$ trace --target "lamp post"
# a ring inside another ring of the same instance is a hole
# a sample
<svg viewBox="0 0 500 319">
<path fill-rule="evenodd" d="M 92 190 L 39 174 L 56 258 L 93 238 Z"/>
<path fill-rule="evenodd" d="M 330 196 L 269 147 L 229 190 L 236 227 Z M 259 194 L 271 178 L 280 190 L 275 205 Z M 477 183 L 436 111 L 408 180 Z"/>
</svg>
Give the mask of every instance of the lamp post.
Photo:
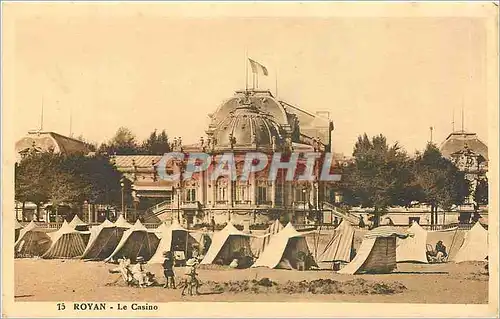
<svg viewBox="0 0 500 319">
<path fill-rule="evenodd" d="M 177 218 L 179 225 L 180 223 L 180 191 L 181 191 L 180 187 L 178 188 L 177 189 Z"/>
<path fill-rule="evenodd" d="M 303 195 L 304 210 L 304 214 L 305 218 L 307 216 L 306 209 L 306 190 L 304 187 L 302 191 Z"/>
<path fill-rule="evenodd" d="M 125 215 L 125 211 L 124 209 L 125 205 L 124 200 L 124 189 L 125 183 L 124 185 L 123 179 L 120 184 L 121 186 L 121 203 L 122 209 L 120 210 L 122 210 L 121 214 L 124 215 Z M 127 216 L 123 216 L 124 218 Z"/>
</svg>

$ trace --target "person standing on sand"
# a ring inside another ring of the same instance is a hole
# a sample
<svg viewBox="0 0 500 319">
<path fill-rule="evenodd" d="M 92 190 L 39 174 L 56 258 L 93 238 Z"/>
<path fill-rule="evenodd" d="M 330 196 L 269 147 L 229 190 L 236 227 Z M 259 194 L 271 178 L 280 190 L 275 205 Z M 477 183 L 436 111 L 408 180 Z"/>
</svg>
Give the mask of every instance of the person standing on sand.
<svg viewBox="0 0 500 319">
<path fill-rule="evenodd" d="M 359 228 L 363 229 L 365 228 L 365 224 L 364 219 L 362 215 L 360 215 L 359 224 L 358 223 Z"/>
<path fill-rule="evenodd" d="M 211 218 L 211 224 L 212 232 L 215 232 L 215 228 L 216 224 L 213 215 Z"/>
<path fill-rule="evenodd" d="M 174 289 L 176 289 L 175 282 L 174 272 L 173 269 L 174 263 L 174 259 L 172 254 L 171 251 L 167 251 L 163 253 L 163 254 L 165 258 L 163 264 L 164 274 L 166 281 L 164 287 L 165 288 L 169 288 L 169 283 L 170 281 L 170 286 Z"/>
</svg>

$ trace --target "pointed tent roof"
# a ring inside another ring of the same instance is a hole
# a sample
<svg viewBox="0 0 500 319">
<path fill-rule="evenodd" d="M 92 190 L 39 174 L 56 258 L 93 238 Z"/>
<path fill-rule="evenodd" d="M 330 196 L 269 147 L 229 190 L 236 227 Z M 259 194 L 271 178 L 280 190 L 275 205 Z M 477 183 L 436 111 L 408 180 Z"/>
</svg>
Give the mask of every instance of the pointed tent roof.
<svg viewBox="0 0 500 319">
<path fill-rule="evenodd" d="M 71 227 L 75 228 L 79 226 L 88 226 L 88 224 L 84 222 L 80 219 L 78 215 L 75 215 L 74 217 L 69 224 Z"/>
<path fill-rule="evenodd" d="M 488 256 L 488 231 L 484 229 L 482 225 L 477 221 L 476 224 L 467 232 L 465 236 L 465 240 L 457 254 L 454 259 L 455 262 L 472 261 L 484 261 Z"/>
<path fill-rule="evenodd" d="M 127 222 L 123 216 L 124 215 L 120 215 L 117 219 L 114 224 L 116 227 L 125 228 L 131 228 L 132 226 L 131 224 Z"/>
<path fill-rule="evenodd" d="M 325 262 L 339 261 L 350 262 L 355 230 L 349 222 L 344 219 L 340 224 L 335 230 L 333 234 L 331 239 L 323 251 L 318 258 L 318 261 Z"/>
<path fill-rule="evenodd" d="M 22 229 L 23 227 L 21 223 L 16 219 L 15 220 L 15 227 L 16 231 L 18 229 Z"/>
<path fill-rule="evenodd" d="M 51 236 L 54 242 L 55 241 L 57 240 L 65 234 L 72 233 L 80 233 L 80 232 L 76 230 L 75 230 L 65 219 L 62 225 L 57 231 L 48 234 Z"/>
<path fill-rule="evenodd" d="M 99 225 L 98 226 L 98 227 L 105 228 L 110 228 L 115 227 L 115 224 L 110 221 L 107 219 L 106 219 Z"/>
<path fill-rule="evenodd" d="M 265 248 L 269 243 L 272 236 L 272 235 L 276 234 L 281 231 L 284 227 L 278 219 L 277 219 L 266 229 L 263 240 L 262 245 L 259 249 L 258 255 L 260 255 Z"/>
<path fill-rule="evenodd" d="M 103 242 L 99 242 L 98 239 L 100 237 L 101 233 L 104 229 L 113 229 L 117 230 L 121 227 L 118 227 L 112 222 L 107 219 L 105 219 L 101 224 L 95 227 L 90 228 L 90 237 L 84 253 L 82 258 L 86 258 L 90 255 L 92 256 L 96 254 L 95 250 L 97 245 L 99 250 L 100 251 L 104 250 L 103 249 L 112 245 L 113 250 L 116 246 L 118 241 L 113 240 L 109 242 L 109 237 Z M 120 233 L 120 238 L 122 236 Z"/>
<path fill-rule="evenodd" d="M 105 261 L 109 261 L 110 260 L 124 247 L 128 240 L 131 235 L 135 232 L 142 232 L 151 233 L 158 239 L 155 233 L 150 231 L 140 222 L 139 218 L 135 223 L 134 225 L 131 225 L 131 227 L 125 231 L 120 241 L 111 255 L 105 259 Z M 115 224 L 116 226 L 116 221 Z"/>
<path fill-rule="evenodd" d="M 85 250 L 85 245 L 82 237 L 80 232 L 76 230 L 65 220 L 60 228 L 55 232 L 49 234 L 52 240 L 52 244 L 42 257 L 45 258 L 69 258 L 81 256 Z"/>
<path fill-rule="evenodd" d="M 213 235 L 212 242 L 206 255 L 200 264 L 211 264 L 217 256 L 227 240 L 231 236 L 257 237 L 256 236 L 239 231 L 231 222 L 228 222 L 226 226 L 222 230 L 218 232 Z"/>
<path fill-rule="evenodd" d="M 30 231 L 35 230 L 36 230 L 40 227 L 32 220 L 31 222 L 27 224 L 24 228 L 21 229 L 19 234 L 18 241 L 22 240 L 23 236 Z"/>
<path fill-rule="evenodd" d="M 164 251 L 168 251 L 171 249 L 173 233 L 175 231 L 180 231 L 184 232 L 189 233 L 190 231 L 186 229 L 176 221 L 168 226 L 164 223 L 157 228 L 155 232 L 160 239 L 160 241 L 155 253 L 151 258 L 148 263 L 162 263 L 164 259 L 163 254 Z M 162 228 L 161 232 L 158 232 L 158 229 Z M 163 227 L 161 226 L 166 225 Z"/>
<path fill-rule="evenodd" d="M 424 263 L 428 263 L 426 250 L 427 238 L 427 231 L 421 227 L 418 223 L 414 221 L 411 226 L 407 231 L 408 233 L 414 235 L 408 237 L 404 239 L 398 239 L 396 250 L 396 256 L 397 262 L 404 262 L 411 261 Z"/>
<path fill-rule="evenodd" d="M 303 237 L 308 234 L 316 232 L 317 231 L 302 232 L 298 232 L 290 222 L 281 230 L 281 231 L 271 237 L 269 244 L 255 263 L 252 267 L 264 267 L 275 268 L 280 262 L 290 239 L 298 237 Z"/>
</svg>

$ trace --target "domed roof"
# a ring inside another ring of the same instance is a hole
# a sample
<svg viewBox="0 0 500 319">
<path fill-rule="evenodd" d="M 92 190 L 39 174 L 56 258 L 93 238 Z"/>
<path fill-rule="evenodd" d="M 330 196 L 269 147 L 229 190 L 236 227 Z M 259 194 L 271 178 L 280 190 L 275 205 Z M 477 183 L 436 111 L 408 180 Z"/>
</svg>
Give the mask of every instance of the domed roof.
<svg viewBox="0 0 500 319">
<path fill-rule="evenodd" d="M 284 106 L 268 91 L 249 90 L 245 91 L 237 91 L 235 95 L 223 103 L 212 116 L 212 121 L 215 123 L 219 123 L 227 117 L 232 111 L 241 106 L 242 100 L 246 100 L 251 102 L 252 106 L 259 110 L 267 112 L 279 125 L 287 125 L 289 121 Z"/>
<path fill-rule="evenodd" d="M 269 113 L 266 113 L 254 106 L 251 100 L 240 100 L 240 105 L 235 109 L 230 112 L 226 118 L 219 122 L 214 132 L 213 137 L 215 141 L 215 148 L 219 149 L 224 148 L 273 148 L 273 142 L 275 146 L 282 144 L 284 135 L 281 127 Z"/>
<path fill-rule="evenodd" d="M 451 133 L 447 138 L 442 144 L 440 149 L 443 156 L 449 158 L 453 154 L 463 150 L 466 148 L 482 156 L 486 159 L 488 159 L 488 147 L 478 138 L 476 133 L 471 133 L 462 131 Z"/>
</svg>

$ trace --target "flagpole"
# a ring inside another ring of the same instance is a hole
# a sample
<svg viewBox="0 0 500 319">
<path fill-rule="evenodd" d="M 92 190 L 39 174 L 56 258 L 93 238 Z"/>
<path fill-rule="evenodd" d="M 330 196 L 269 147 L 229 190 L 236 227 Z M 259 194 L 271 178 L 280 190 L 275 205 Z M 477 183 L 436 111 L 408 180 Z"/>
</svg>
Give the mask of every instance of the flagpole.
<svg viewBox="0 0 500 319">
<path fill-rule="evenodd" d="M 245 83 L 245 91 L 248 91 L 248 62 L 249 64 L 248 57 L 248 49 L 246 49 L 246 53 L 245 64 L 246 68 L 245 66 L 245 76 L 246 74 Z"/>
</svg>

